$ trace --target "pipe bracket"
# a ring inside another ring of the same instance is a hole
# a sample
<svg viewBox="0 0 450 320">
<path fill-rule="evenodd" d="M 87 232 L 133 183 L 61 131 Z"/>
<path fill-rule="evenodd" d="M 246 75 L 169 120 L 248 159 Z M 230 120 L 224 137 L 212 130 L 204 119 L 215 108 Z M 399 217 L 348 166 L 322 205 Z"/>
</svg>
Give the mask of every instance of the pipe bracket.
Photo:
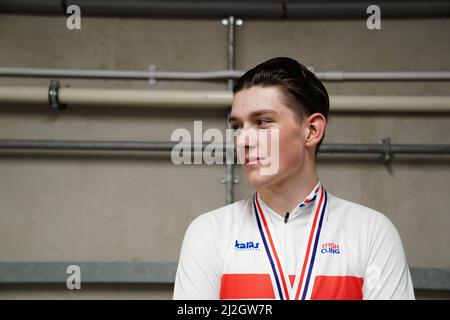
<svg viewBox="0 0 450 320">
<path fill-rule="evenodd" d="M 228 175 L 227 176 L 221 177 L 220 182 L 222 184 L 228 183 L 227 182 L 232 180 L 232 177 Z M 240 181 L 239 177 L 235 177 L 233 181 L 233 184 L 239 184 L 240 182 Z"/>
<path fill-rule="evenodd" d="M 390 137 L 386 137 L 384 138 L 379 142 L 383 144 L 385 148 L 383 153 L 381 154 L 379 158 L 384 164 L 388 165 L 390 162 L 392 158 L 391 143 L 391 139 Z"/>
<path fill-rule="evenodd" d="M 150 86 L 152 86 L 156 85 L 156 65 L 152 65 L 154 64 L 148 66 L 149 77 L 148 82 Z"/>
<path fill-rule="evenodd" d="M 49 104 L 52 108 L 60 110 L 64 110 L 67 106 L 65 104 L 61 104 L 59 100 L 59 91 L 60 85 L 59 81 L 55 80 L 52 80 L 49 87 L 48 94 L 48 98 Z"/>
<path fill-rule="evenodd" d="M 236 26 L 242 26 L 243 24 L 243 19 L 239 18 L 234 18 L 234 16 L 230 16 L 230 17 L 222 19 L 221 21 L 222 25 L 227 26 L 231 23 L 232 24 L 234 24 Z"/>
</svg>

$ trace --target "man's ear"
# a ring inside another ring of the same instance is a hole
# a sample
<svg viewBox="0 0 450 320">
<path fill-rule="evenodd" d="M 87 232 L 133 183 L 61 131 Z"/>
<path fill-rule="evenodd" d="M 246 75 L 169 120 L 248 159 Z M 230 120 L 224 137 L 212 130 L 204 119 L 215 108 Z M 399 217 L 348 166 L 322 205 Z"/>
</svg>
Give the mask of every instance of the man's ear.
<svg viewBox="0 0 450 320">
<path fill-rule="evenodd" d="M 310 115 L 305 122 L 305 145 L 312 147 L 318 144 L 323 137 L 325 133 L 325 129 L 327 121 L 323 115 L 319 113 L 315 113 Z"/>
</svg>

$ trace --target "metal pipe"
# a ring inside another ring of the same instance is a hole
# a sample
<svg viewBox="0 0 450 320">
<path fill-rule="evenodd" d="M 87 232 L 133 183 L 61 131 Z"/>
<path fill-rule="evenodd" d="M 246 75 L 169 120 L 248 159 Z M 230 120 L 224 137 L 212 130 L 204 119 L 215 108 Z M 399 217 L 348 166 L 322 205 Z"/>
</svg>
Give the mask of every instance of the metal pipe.
<svg viewBox="0 0 450 320">
<path fill-rule="evenodd" d="M 238 70 L 223 70 L 192 72 L 164 71 L 114 70 L 62 69 L 0 67 L 0 76 L 9 77 L 73 78 L 92 79 L 122 79 L 147 80 L 151 79 L 160 80 L 214 80 L 237 79 L 246 71 Z M 378 72 L 356 72 L 334 71 L 315 72 L 315 74 L 320 80 L 327 81 L 426 81 L 435 80 L 437 81 L 450 80 L 450 71 L 410 71 L 388 72 L 384 71 Z"/>
<path fill-rule="evenodd" d="M 139 141 L 104 141 L 56 140 L 28 140 L 0 139 L 0 150 L 59 150 L 90 151 L 94 150 L 103 151 L 144 151 L 171 152 L 174 147 L 179 144 L 178 142 L 166 141 L 153 141 L 149 142 Z M 318 153 L 327 153 L 334 154 L 338 153 L 347 154 L 383 154 L 387 151 L 392 154 L 412 154 L 441 155 L 450 154 L 450 144 L 390 144 L 388 148 L 383 144 L 352 144 L 335 143 L 331 144 L 322 144 Z M 210 146 L 210 142 L 197 143 L 183 144 L 185 148 L 194 151 Z M 212 144 L 213 147 L 226 149 L 226 145 L 216 144 Z"/>
<path fill-rule="evenodd" d="M 199 107 L 218 107 L 223 108 L 231 104 L 232 98 L 232 93 L 228 91 L 188 91 L 154 90 L 128 89 L 80 88 L 61 87 L 59 90 L 59 99 L 61 103 L 66 104 L 96 105 L 121 106 L 119 105 L 138 106 L 176 106 Z M 48 103 L 48 88 L 44 87 L 26 87 L 4 86 L 0 88 L 0 103 Z"/>
<path fill-rule="evenodd" d="M 82 88 L 60 87 L 59 92 L 59 100 L 61 104 L 97 105 L 118 106 L 135 106 L 148 107 L 152 106 L 167 107 L 225 108 L 230 106 L 232 102 L 232 91 L 186 91 L 164 90 L 125 89 L 95 88 Z M 450 96 L 330 96 L 331 111 L 346 112 L 450 112 Z M 49 88 L 43 87 L 32 87 L 0 86 L 0 103 L 29 103 L 48 104 L 48 94 Z"/>
<path fill-rule="evenodd" d="M 450 112 L 450 96 L 331 96 L 330 99 L 331 111 L 343 111 L 347 112 L 358 111 L 393 112 Z"/>
<path fill-rule="evenodd" d="M 389 144 L 388 148 L 383 144 L 324 144 L 320 146 L 319 153 L 329 153 L 358 154 L 383 154 L 387 152 L 391 154 L 425 154 L 429 155 L 450 154 L 450 145 L 446 144 L 439 145 L 435 144 L 425 145 L 427 144 Z"/>
<path fill-rule="evenodd" d="M 229 16 L 227 21 L 228 31 L 228 71 L 233 71 L 235 68 L 235 20 L 234 16 Z M 229 78 L 227 82 L 229 92 L 230 91 L 232 91 L 234 82 L 233 79 Z"/>
<path fill-rule="evenodd" d="M 325 72 L 315 72 L 315 74 L 320 80 L 327 81 L 417 81 L 421 80 L 425 81 L 432 80 L 450 80 L 450 71 L 418 71 L 420 72 L 413 71 L 391 72 L 381 71 L 383 72 L 354 72 L 332 71 L 327 71 Z"/>
<path fill-rule="evenodd" d="M 138 141 L 91 141 L 69 140 L 65 141 L 51 140 L 0 140 L 0 149 L 17 149 L 40 150 L 87 150 L 110 151 L 145 151 L 170 152 L 179 142 L 174 142 L 154 141 L 150 142 Z M 198 144 L 200 143 L 194 143 L 196 144 L 183 145 L 187 148 L 194 150 L 194 151 L 200 148 L 200 150 L 204 149 L 209 143 Z"/>
<path fill-rule="evenodd" d="M 227 21 L 228 31 L 228 69 L 232 71 L 235 67 L 235 16 L 229 16 Z M 226 191 L 226 205 L 230 204 L 234 202 L 234 185 L 235 181 L 234 172 L 234 163 L 230 163 L 226 162 L 226 175 L 225 179 Z M 230 77 L 227 82 L 228 91 L 232 92 L 234 81 Z M 227 116 L 226 123 L 226 127 L 230 129 L 230 125 L 228 121 L 228 114 Z M 232 152 L 231 150 L 227 150 L 228 154 Z M 227 159 L 231 158 L 228 155 Z M 229 107 L 228 111 L 232 109 Z"/>
<path fill-rule="evenodd" d="M 29 77 L 56 77 L 60 78 L 111 79 L 142 79 L 146 80 L 150 79 L 161 80 L 221 80 L 231 78 L 239 78 L 243 73 L 243 71 L 235 71 L 225 70 L 198 72 L 157 71 L 122 70 L 100 70 L 66 69 L 25 68 L 18 68 L 2 67 L 0 70 L 0 76 Z"/>
<path fill-rule="evenodd" d="M 374 2 L 368 1 L 300 1 L 296 0 L 276 1 L 257 1 L 245 0 L 211 1 L 191 0 L 177 1 L 101 0 L 67 0 L 63 2 L 56 0 L 29 1 L 25 0 L 0 0 L 0 12 L 7 13 L 46 14 L 65 14 L 65 7 L 74 4 L 79 5 L 83 15 L 88 16 L 152 17 L 161 18 L 204 18 L 217 19 L 231 15 L 242 17 L 246 19 L 315 19 L 319 18 L 330 19 L 346 19 L 350 18 L 363 19 L 367 18 L 366 8 Z M 376 3 L 380 8 L 384 18 L 446 17 L 450 15 L 450 2 L 442 0 L 417 1 L 381 0 Z"/>
</svg>

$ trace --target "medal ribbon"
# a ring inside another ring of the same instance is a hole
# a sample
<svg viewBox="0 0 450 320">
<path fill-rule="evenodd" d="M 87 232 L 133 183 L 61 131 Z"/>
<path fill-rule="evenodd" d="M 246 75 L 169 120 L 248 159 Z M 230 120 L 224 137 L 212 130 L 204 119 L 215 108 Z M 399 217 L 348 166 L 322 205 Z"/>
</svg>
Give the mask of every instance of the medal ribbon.
<svg viewBox="0 0 450 320">
<path fill-rule="evenodd" d="M 288 300 L 293 298 L 295 293 L 296 301 L 301 296 L 302 300 L 306 299 L 311 277 L 313 270 L 318 243 L 326 209 L 327 194 L 323 187 L 319 182 L 313 193 L 308 196 L 298 207 L 303 207 L 317 199 L 313 210 L 313 214 L 310 219 L 310 231 L 307 245 L 301 269 L 300 278 L 297 273 L 294 283 L 294 288 L 291 286 L 288 275 L 283 270 L 267 221 L 265 214 L 261 207 L 259 200 L 259 194 L 255 193 L 253 200 L 253 205 L 258 227 L 272 271 L 271 275 L 276 286 L 276 291 L 274 287 L 275 296 L 282 300 Z"/>
</svg>

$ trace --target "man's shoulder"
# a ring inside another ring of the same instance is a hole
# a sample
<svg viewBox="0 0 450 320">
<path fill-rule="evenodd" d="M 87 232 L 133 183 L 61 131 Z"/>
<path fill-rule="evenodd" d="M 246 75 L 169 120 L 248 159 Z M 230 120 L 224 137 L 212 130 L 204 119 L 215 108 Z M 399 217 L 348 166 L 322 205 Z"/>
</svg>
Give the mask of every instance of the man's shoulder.
<svg viewBox="0 0 450 320">
<path fill-rule="evenodd" d="M 234 223 L 239 221 L 243 221 L 248 214 L 251 210 L 251 201 L 252 197 L 250 196 L 235 202 L 231 204 L 223 206 L 207 212 L 201 214 L 193 220 L 190 226 L 192 228 L 216 228 L 218 227 L 223 228 Z"/>
<path fill-rule="evenodd" d="M 347 220 L 353 224 L 367 223 L 372 224 L 391 224 L 390 220 L 389 220 L 385 214 L 377 210 L 356 202 L 349 201 L 331 194 L 327 194 L 330 198 L 330 207 L 329 209 L 332 220 L 334 218 L 339 219 L 343 219 Z"/>
</svg>

